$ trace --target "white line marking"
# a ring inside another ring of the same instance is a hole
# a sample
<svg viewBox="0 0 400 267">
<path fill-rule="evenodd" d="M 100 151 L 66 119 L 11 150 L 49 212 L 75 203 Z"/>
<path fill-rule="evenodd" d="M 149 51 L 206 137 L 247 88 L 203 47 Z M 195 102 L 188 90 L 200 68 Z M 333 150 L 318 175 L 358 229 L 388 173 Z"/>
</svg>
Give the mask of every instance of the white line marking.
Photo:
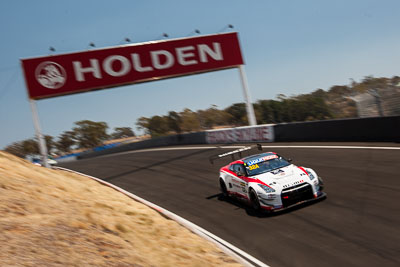
<svg viewBox="0 0 400 267">
<path fill-rule="evenodd" d="M 224 146 L 201 146 L 179 147 L 155 148 L 145 149 L 115 153 L 107 155 L 103 155 L 102 157 L 107 156 L 119 155 L 135 153 L 139 153 L 155 151 L 160 151 L 183 150 L 194 150 L 211 149 L 215 148 L 230 149 L 234 149 L 246 147 L 244 145 L 240 146 L 241 145 L 226 145 Z M 357 146 L 326 146 L 310 145 L 306 146 L 300 145 L 263 145 L 262 148 L 301 148 L 324 149 L 365 149 L 388 150 L 400 150 L 400 147 L 379 147 Z"/>
<path fill-rule="evenodd" d="M 244 145 L 226 145 L 224 146 L 201 146 L 179 147 L 153 148 L 128 151 L 99 156 L 97 157 L 109 157 L 128 154 L 148 152 L 157 151 L 162 151 L 185 150 L 193 150 L 212 149 L 216 148 L 229 149 L 235 149 L 247 147 Z M 400 150 L 400 147 L 385 147 L 351 146 L 333 146 L 303 145 L 263 145 L 262 148 L 300 148 L 323 149 L 362 149 L 385 150 Z"/>
<path fill-rule="evenodd" d="M 373 149 L 392 150 L 400 150 L 400 147 L 375 147 L 357 146 L 301 146 L 295 145 L 297 146 L 293 146 L 281 145 L 283 146 L 275 145 L 268 146 L 266 145 L 261 146 L 264 148 L 313 148 L 340 149 Z"/>
</svg>

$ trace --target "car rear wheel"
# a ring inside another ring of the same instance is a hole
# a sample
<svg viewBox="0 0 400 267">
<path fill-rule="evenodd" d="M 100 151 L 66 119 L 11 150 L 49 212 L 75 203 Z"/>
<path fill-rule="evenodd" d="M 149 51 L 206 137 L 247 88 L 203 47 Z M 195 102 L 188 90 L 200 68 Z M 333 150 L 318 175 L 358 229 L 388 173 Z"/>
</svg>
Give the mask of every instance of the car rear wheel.
<svg viewBox="0 0 400 267">
<path fill-rule="evenodd" d="M 221 179 L 220 180 L 220 189 L 222 194 L 224 198 L 227 198 L 229 196 L 225 182 Z"/>
<path fill-rule="evenodd" d="M 250 200 L 252 208 L 257 212 L 259 212 L 261 209 L 260 203 L 257 195 L 255 191 L 253 190 L 255 189 L 250 189 Z"/>
</svg>

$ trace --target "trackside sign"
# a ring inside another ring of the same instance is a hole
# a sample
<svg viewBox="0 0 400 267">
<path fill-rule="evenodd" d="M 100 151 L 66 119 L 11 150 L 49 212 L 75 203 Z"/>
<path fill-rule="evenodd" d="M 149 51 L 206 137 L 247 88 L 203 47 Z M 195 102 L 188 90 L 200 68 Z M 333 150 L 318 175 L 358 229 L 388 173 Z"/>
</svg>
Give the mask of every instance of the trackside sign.
<svg viewBox="0 0 400 267">
<path fill-rule="evenodd" d="M 266 125 L 254 126 L 233 128 L 218 130 L 212 130 L 206 131 L 206 142 L 210 144 L 221 143 L 236 143 L 259 142 L 274 142 L 274 130 L 273 125 L 270 124 Z"/>
<path fill-rule="evenodd" d="M 217 70 L 236 67 L 243 64 L 243 60 L 241 52 L 237 33 L 225 33 L 195 37 L 143 43 L 72 53 L 25 59 L 21 61 L 29 96 L 32 99 L 40 99 L 124 85 L 161 79 Z"/>
</svg>

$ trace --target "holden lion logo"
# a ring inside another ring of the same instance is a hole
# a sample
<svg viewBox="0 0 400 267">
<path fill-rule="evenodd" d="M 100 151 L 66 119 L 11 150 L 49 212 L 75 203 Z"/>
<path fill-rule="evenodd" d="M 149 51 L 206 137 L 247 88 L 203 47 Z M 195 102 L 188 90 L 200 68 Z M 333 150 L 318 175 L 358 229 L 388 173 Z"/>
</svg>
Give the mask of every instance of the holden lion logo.
<svg viewBox="0 0 400 267">
<path fill-rule="evenodd" d="M 43 86 L 50 89 L 57 89 L 61 87 L 65 84 L 66 78 L 66 73 L 63 67 L 60 65 L 54 62 L 47 61 L 40 64 L 39 64 L 37 68 L 36 67 L 35 75 L 38 82 Z"/>
</svg>

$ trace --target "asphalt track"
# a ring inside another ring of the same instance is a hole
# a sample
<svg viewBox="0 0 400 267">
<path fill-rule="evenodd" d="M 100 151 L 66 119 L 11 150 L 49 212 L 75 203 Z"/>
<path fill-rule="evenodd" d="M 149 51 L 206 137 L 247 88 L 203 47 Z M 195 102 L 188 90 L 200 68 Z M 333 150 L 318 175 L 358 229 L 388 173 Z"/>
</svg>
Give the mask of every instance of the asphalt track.
<svg viewBox="0 0 400 267">
<path fill-rule="evenodd" d="M 248 207 L 237 201 L 227 201 L 222 199 L 218 188 L 218 168 L 229 160 L 221 160 L 212 165 L 207 161 L 209 156 L 234 149 L 210 148 L 203 149 L 163 150 L 150 150 L 145 152 L 123 153 L 66 163 L 61 166 L 103 179 L 177 214 L 222 238 L 260 260 L 271 266 L 400 266 L 400 150 L 324 148 L 266 148 L 267 151 L 274 151 L 292 159 L 294 164 L 313 168 L 324 180 L 328 198 L 319 202 L 301 206 L 294 209 L 269 216 L 261 216 L 253 213 Z M 314 145 L 400 146 L 395 144 L 331 144 L 313 144 Z M 302 143 L 288 145 L 308 145 Z M 284 145 L 280 143 L 270 145 Z"/>
</svg>

